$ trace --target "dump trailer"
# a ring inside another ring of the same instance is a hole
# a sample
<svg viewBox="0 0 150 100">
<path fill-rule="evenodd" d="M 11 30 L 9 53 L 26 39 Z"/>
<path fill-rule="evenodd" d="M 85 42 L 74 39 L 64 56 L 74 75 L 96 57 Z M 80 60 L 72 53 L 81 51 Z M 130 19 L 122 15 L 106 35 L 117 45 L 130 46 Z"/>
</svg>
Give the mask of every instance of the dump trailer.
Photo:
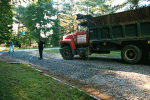
<svg viewBox="0 0 150 100">
<path fill-rule="evenodd" d="M 71 60 L 74 56 L 75 55 L 79 55 L 82 57 L 87 57 L 87 56 L 92 54 L 93 53 L 103 54 L 105 53 L 109 54 L 111 50 L 121 50 L 121 54 L 122 60 L 126 61 L 125 62 L 133 64 L 138 62 L 141 60 L 145 60 L 149 58 L 150 44 L 150 7 L 145 7 L 143 8 L 117 13 L 100 16 L 94 17 L 90 15 L 86 15 L 78 14 L 77 16 L 77 20 L 83 20 L 77 25 L 77 29 L 76 33 L 70 34 L 63 36 L 63 39 L 60 40 L 60 48 L 61 46 L 60 52 L 63 58 L 67 60 Z"/>
</svg>

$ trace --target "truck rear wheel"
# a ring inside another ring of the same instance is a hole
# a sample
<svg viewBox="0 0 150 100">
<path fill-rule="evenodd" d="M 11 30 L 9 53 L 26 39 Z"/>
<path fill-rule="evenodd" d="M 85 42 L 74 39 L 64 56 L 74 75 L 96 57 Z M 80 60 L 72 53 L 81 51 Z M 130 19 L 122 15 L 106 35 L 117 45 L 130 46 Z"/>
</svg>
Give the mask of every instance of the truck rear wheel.
<svg viewBox="0 0 150 100">
<path fill-rule="evenodd" d="M 74 55 L 72 55 L 72 52 L 69 46 L 65 46 L 64 48 L 63 46 L 62 53 L 63 54 L 61 54 L 64 59 L 67 60 L 71 60 L 72 59 Z"/>
<path fill-rule="evenodd" d="M 121 56 L 122 58 L 125 62 L 133 64 L 139 62 L 140 61 L 142 56 L 142 52 L 140 48 L 134 45 L 128 45 L 124 47 L 121 53 Z"/>
</svg>

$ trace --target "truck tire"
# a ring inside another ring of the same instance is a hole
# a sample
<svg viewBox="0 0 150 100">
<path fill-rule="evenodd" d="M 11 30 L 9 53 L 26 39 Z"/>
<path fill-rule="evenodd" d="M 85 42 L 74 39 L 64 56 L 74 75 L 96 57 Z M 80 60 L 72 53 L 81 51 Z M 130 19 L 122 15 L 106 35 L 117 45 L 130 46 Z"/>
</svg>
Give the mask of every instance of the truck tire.
<svg viewBox="0 0 150 100">
<path fill-rule="evenodd" d="M 121 52 L 121 56 L 124 61 L 128 63 L 134 64 L 140 61 L 142 56 L 142 52 L 140 48 L 134 45 L 129 45 L 125 46 Z"/>
<path fill-rule="evenodd" d="M 64 48 L 63 46 L 62 53 L 63 54 L 61 54 L 64 59 L 67 60 L 71 60 L 74 56 L 72 53 L 72 52 L 69 46 L 65 46 Z"/>
</svg>

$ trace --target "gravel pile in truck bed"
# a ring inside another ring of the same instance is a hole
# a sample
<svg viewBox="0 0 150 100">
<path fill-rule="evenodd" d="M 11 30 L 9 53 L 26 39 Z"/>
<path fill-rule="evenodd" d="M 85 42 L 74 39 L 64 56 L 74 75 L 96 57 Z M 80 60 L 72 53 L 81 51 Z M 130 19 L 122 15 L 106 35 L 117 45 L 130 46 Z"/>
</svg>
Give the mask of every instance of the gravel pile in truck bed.
<svg viewBox="0 0 150 100">
<path fill-rule="evenodd" d="M 20 52 L 16 52 L 8 53 L 0 52 L 0 60 L 7 61 L 5 62 L 19 61 L 27 63 L 31 63 L 31 64 L 45 68 L 54 73 L 68 77 L 74 79 L 72 80 L 77 80 L 83 83 L 84 83 L 88 84 L 87 88 L 84 90 L 100 98 L 105 99 L 109 99 L 110 97 L 116 100 L 127 100 L 125 99 L 132 100 L 150 100 L 150 65 L 149 61 L 146 62 L 142 64 L 142 63 L 137 64 L 133 65 L 129 64 L 125 64 L 121 59 L 121 58 L 98 57 L 89 57 L 88 59 L 84 59 L 77 56 L 72 60 L 65 60 L 58 54 L 54 54 L 50 53 L 48 54 L 44 52 L 44 59 L 42 60 L 38 60 L 39 56 L 38 51 L 24 51 Z"/>
</svg>

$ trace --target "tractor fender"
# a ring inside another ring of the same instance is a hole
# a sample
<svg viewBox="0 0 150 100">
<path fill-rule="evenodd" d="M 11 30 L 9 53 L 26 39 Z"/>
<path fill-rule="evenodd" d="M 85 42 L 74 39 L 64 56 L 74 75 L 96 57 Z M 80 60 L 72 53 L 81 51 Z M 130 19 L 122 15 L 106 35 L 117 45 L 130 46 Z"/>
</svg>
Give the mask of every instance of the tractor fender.
<svg viewBox="0 0 150 100">
<path fill-rule="evenodd" d="M 76 49 L 74 41 L 71 39 L 67 39 L 60 41 L 61 48 L 62 47 L 66 46 L 65 45 L 65 44 L 69 44 L 70 48 L 73 50 L 75 50 Z"/>
</svg>

